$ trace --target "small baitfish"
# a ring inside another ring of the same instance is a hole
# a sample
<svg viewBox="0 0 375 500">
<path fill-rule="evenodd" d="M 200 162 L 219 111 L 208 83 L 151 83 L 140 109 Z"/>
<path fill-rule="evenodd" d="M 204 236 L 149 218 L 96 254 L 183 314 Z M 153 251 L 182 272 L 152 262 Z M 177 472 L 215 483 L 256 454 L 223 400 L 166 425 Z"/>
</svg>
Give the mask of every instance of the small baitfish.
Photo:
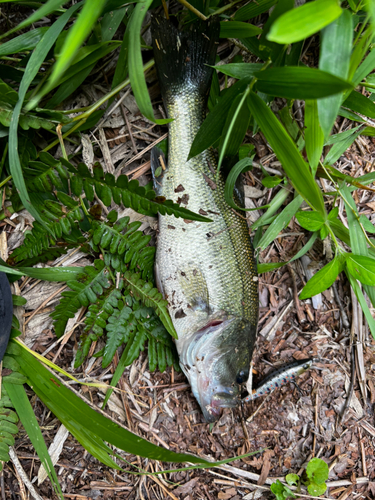
<svg viewBox="0 0 375 500">
<path fill-rule="evenodd" d="M 169 141 L 168 166 L 160 156 L 160 152 L 154 151 L 151 160 L 156 193 L 208 218 L 212 222 L 197 222 L 169 216 L 160 216 L 155 269 L 158 288 L 168 302 L 170 314 L 178 336 L 176 343 L 181 367 L 188 379 L 206 420 L 212 422 L 218 419 L 223 407 L 235 407 L 240 402 L 240 385 L 247 380 L 256 337 L 258 317 L 258 281 L 255 261 L 246 220 L 230 208 L 225 201 L 223 176 L 216 177 L 216 161 L 212 150 L 208 150 L 187 161 L 191 145 L 204 119 L 208 94 L 215 60 L 221 25 L 217 19 L 194 23 L 188 31 L 181 32 L 166 20 L 158 17 L 152 20 L 153 47 L 160 86 L 168 117 L 174 119 L 169 125 Z"/>
<path fill-rule="evenodd" d="M 293 381 L 304 372 L 311 368 L 314 359 L 310 358 L 311 359 L 305 359 L 289 363 L 282 366 L 278 369 L 272 372 L 262 380 L 260 385 L 249 395 L 242 399 L 243 402 L 251 401 L 259 397 L 270 393 L 277 388 L 279 388 L 288 383 Z"/>
</svg>

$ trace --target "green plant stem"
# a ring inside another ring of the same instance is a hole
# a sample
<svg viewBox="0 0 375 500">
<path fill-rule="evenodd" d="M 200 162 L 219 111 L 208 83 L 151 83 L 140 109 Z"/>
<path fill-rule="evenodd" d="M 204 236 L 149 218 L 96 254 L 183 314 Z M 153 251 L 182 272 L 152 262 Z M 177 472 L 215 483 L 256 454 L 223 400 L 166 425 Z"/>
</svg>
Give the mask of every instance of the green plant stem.
<svg viewBox="0 0 375 500">
<path fill-rule="evenodd" d="M 208 18 L 194 7 L 189 3 L 185 0 L 179 0 L 177 1 L 186 7 L 186 8 L 192 12 L 198 17 L 204 21 L 206 21 Z"/>
<path fill-rule="evenodd" d="M 83 200 L 82 196 L 79 197 L 81 206 L 83 211 L 88 218 L 90 215 L 87 210 Z"/>
<path fill-rule="evenodd" d="M 232 8 L 233 6 L 242 1 L 243 0 L 235 0 L 235 1 L 218 9 L 211 14 L 210 15 L 209 17 L 212 16 L 221 14 L 226 11 Z M 231 17 L 232 17 L 236 14 L 234 13 Z"/>
<path fill-rule="evenodd" d="M 8 151 L 8 149 L 9 143 L 7 142 L 5 147 L 4 150 L 1 160 L 0 165 L 0 176 L 1 176 L 3 168 Z M 3 184 L 0 184 L 0 188 L 2 185 Z"/>
<path fill-rule="evenodd" d="M 0 183 L 0 188 L 2 188 L 6 183 L 12 179 L 12 176 L 9 176 L 6 178 L 1 182 Z"/>
</svg>

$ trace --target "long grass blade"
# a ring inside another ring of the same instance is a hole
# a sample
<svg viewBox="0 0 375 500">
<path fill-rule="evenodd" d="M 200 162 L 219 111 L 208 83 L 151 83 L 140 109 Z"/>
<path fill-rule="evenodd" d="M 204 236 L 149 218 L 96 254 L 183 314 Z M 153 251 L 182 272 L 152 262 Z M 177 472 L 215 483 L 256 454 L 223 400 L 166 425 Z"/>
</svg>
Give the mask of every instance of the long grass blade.
<svg viewBox="0 0 375 500">
<path fill-rule="evenodd" d="M 351 13 L 347 10 L 342 12 L 341 16 L 324 29 L 321 34 L 321 45 L 319 63 L 319 69 L 324 71 L 347 80 L 349 69 L 352 46 L 353 29 Z M 325 139 L 329 136 L 337 116 L 342 100 L 342 93 L 322 99 L 319 99 L 318 104 L 319 119 Z"/>
<path fill-rule="evenodd" d="M 314 176 L 322 153 L 324 142 L 324 135 L 319 122 L 318 109 L 318 105 L 316 100 L 306 100 L 305 105 L 305 137 L 306 151 L 310 166 Z"/>
<path fill-rule="evenodd" d="M 4 382 L 4 385 L 27 434 L 38 456 L 41 461 L 56 492 L 62 500 L 64 499 L 58 480 L 57 475 L 48 452 L 44 439 L 37 420 L 23 386 Z"/>
</svg>

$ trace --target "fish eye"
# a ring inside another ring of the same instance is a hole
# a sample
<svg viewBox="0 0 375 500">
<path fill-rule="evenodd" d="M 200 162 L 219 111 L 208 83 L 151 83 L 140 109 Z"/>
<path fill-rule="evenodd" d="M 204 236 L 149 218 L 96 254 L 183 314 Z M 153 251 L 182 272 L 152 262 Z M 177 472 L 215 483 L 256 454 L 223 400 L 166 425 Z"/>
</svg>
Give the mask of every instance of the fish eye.
<svg viewBox="0 0 375 500">
<path fill-rule="evenodd" d="M 241 370 L 238 374 L 236 380 L 237 383 L 240 384 L 244 383 L 248 378 L 249 374 L 249 371 L 247 370 Z"/>
<path fill-rule="evenodd" d="M 307 363 L 303 365 L 303 368 L 307 370 L 309 367 L 310 365 L 311 364 Z"/>
</svg>

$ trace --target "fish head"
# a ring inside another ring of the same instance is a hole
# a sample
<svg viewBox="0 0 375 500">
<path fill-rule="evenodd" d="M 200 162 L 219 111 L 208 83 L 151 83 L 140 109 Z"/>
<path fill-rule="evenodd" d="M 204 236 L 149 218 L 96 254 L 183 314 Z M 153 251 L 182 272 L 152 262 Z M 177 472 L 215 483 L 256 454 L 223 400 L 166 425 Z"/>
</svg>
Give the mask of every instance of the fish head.
<svg viewBox="0 0 375 500">
<path fill-rule="evenodd" d="M 180 364 L 188 378 L 194 394 L 201 408 L 207 422 L 215 422 L 220 416 L 223 408 L 235 407 L 239 404 L 241 391 L 240 386 L 247 381 L 249 374 L 249 368 L 255 341 L 256 331 L 255 327 L 249 328 L 249 324 L 240 318 L 223 316 L 211 318 L 202 329 L 198 330 L 194 335 L 190 337 L 190 341 L 179 346 Z"/>
</svg>

